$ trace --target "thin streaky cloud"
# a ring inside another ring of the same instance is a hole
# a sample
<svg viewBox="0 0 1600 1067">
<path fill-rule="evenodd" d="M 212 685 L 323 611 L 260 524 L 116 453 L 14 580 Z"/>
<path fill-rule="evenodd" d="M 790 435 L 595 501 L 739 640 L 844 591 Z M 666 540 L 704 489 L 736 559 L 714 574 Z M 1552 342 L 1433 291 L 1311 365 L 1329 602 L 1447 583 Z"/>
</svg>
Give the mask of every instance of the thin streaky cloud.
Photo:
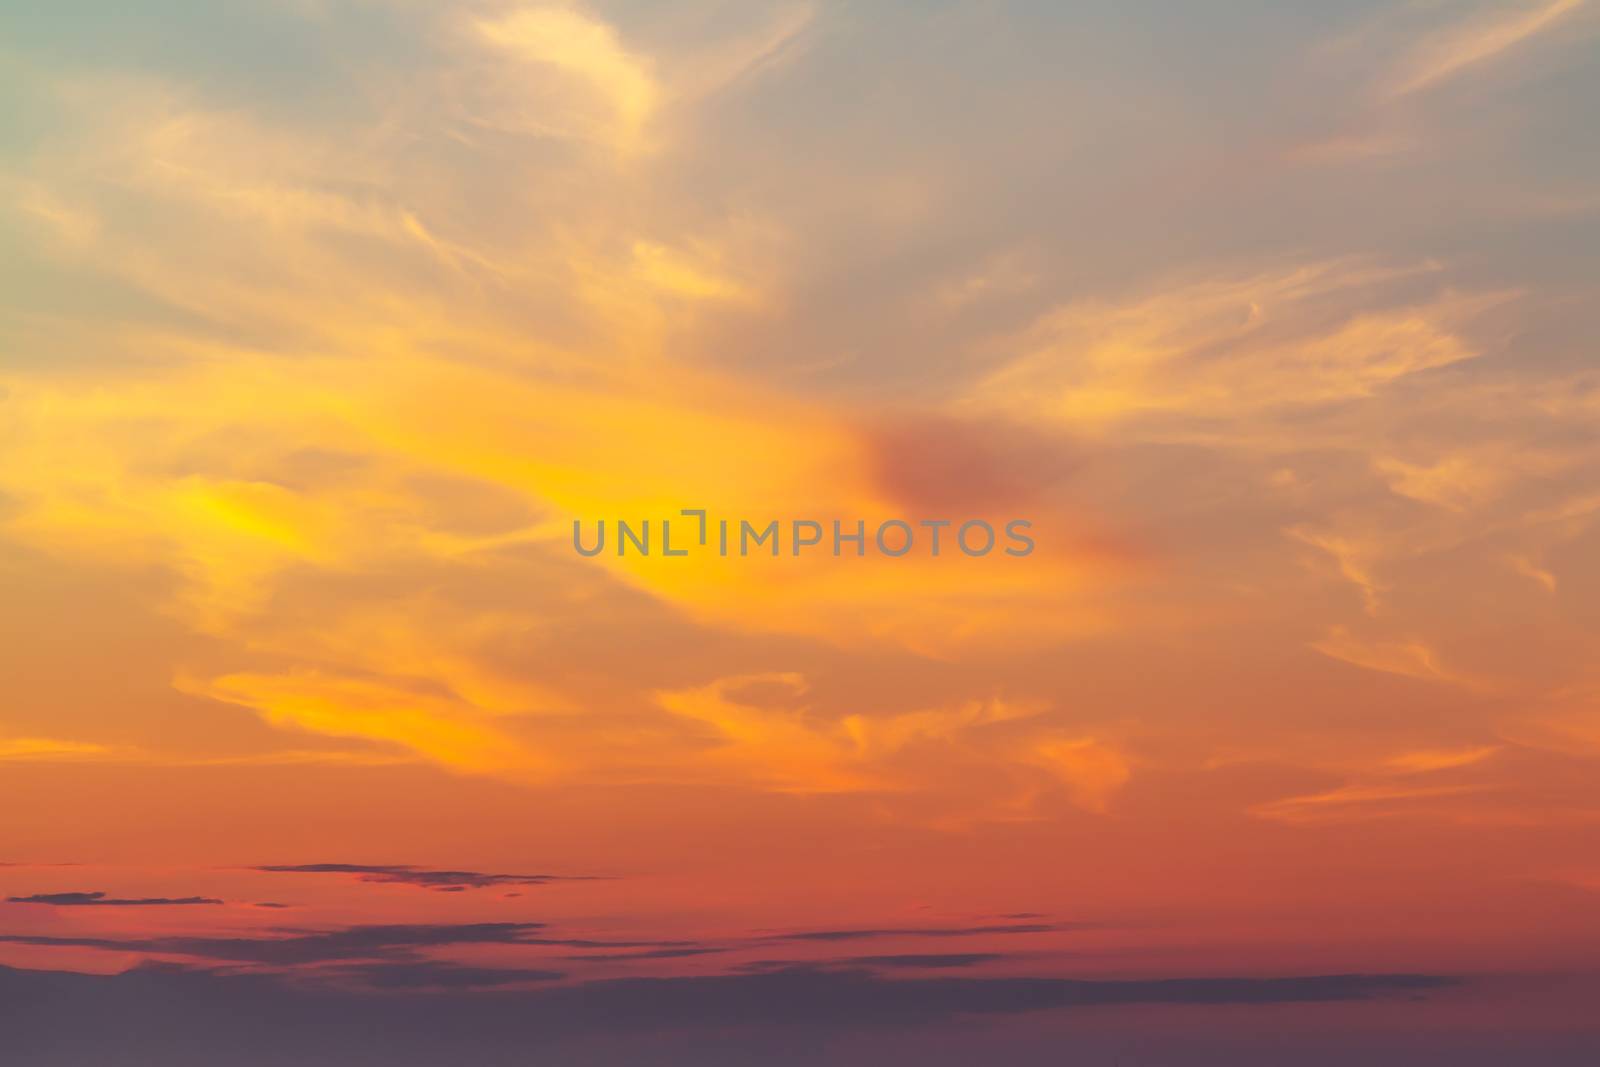
<svg viewBox="0 0 1600 1067">
<path fill-rule="evenodd" d="M 772 940 L 797 941 L 823 941 L 828 942 L 900 937 L 957 937 L 999 934 L 1030 934 L 1052 932 L 1072 928 L 1058 924 L 1020 923 L 1004 925 L 986 925 L 963 927 L 871 928 L 803 931 L 775 936 Z"/>
<path fill-rule="evenodd" d="M 163 936 L 138 938 L 12 934 L 0 935 L 0 943 L 50 947 L 74 947 L 223 961 L 256 963 L 283 967 L 330 962 L 415 958 L 424 949 L 466 945 L 512 945 L 529 943 L 526 939 L 545 926 L 536 922 L 499 922 L 491 923 L 435 923 L 360 925 L 328 930 L 280 929 L 266 936 L 248 937 Z"/>
<path fill-rule="evenodd" d="M 1437 85 L 1459 76 L 1469 69 L 1490 60 L 1527 39 L 1546 31 L 1584 4 L 1584 0 L 1553 0 L 1534 8 L 1522 5 L 1458 24 L 1426 39 L 1413 49 L 1396 71 L 1395 82 L 1387 94 L 1392 98 L 1399 98 Z"/>
<path fill-rule="evenodd" d="M 261 865 L 250 869 L 265 873 L 322 874 L 353 876 L 356 880 L 367 883 L 408 885 L 440 891 L 451 891 L 509 885 L 535 886 L 557 881 L 592 881 L 596 876 L 568 876 L 548 874 L 495 873 L 466 870 L 432 869 L 409 865 L 378 865 L 322 862 L 290 865 Z"/>
<path fill-rule="evenodd" d="M 45 905 L 61 907 L 82 906 L 107 907 L 207 905 L 219 905 L 225 903 L 221 899 L 198 896 L 176 897 L 113 898 L 103 891 L 84 891 L 78 892 L 43 893 L 8 897 L 6 903 Z"/>
<path fill-rule="evenodd" d="M 1469 785 L 1423 786 L 1391 785 L 1369 786 L 1351 785 L 1321 793 L 1286 798 L 1256 806 L 1250 812 L 1257 817 L 1290 824 L 1355 821 L 1385 818 L 1406 814 L 1412 804 L 1421 801 L 1432 801 L 1486 792 L 1486 787 Z"/>
</svg>

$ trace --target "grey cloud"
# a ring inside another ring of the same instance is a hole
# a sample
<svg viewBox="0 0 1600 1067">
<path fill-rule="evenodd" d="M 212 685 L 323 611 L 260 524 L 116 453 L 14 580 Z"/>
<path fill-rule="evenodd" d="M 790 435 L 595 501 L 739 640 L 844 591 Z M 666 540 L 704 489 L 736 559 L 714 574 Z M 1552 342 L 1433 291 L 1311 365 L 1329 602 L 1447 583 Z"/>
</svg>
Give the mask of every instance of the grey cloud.
<svg viewBox="0 0 1600 1067">
<path fill-rule="evenodd" d="M 566 876 L 541 873 L 535 874 L 491 873 L 463 870 L 431 869 L 407 864 L 381 865 L 338 863 L 310 863 L 283 865 L 260 865 L 249 869 L 270 873 L 328 874 L 353 876 L 364 883 L 403 884 L 438 891 L 455 892 L 464 890 L 508 885 L 537 886 L 556 881 L 593 880 L 593 876 Z"/>
<path fill-rule="evenodd" d="M 678 947 L 659 948 L 628 952 L 598 953 L 565 956 L 565 959 L 576 961 L 616 961 L 681 958 L 725 952 L 724 948 L 709 946 L 686 946 Z"/>
<path fill-rule="evenodd" d="M 525 939 L 545 926 L 541 923 L 508 923 L 360 925 L 331 931 L 280 930 L 268 937 L 214 937 L 168 936 L 149 938 L 109 938 L 38 935 L 0 935 L 0 943 L 63 947 L 82 947 L 183 956 L 202 959 L 284 965 L 364 959 L 407 958 L 421 948 L 470 944 L 506 944 L 527 943 Z"/>
<path fill-rule="evenodd" d="M 776 936 L 770 940 L 806 941 L 844 941 L 898 937 L 955 937 L 997 934 L 1032 934 L 1079 928 L 1073 925 L 1028 923 L 1023 924 L 983 925 L 959 927 L 871 928 L 854 928 L 795 932 Z"/>
<path fill-rule="evenodd" d="M 111 907 L 144 906 L 216 905 L 224 903 L 221 899 L 195 896 L 177 898 L 165 897 L 137 898 L 112 898 L 102 891 L 43 893 L 24 896 L 12 896 L 7 898 L 7 903 L 20 904 L 36 904 L 56 906 L 107 906 Z"/>
<path fill-rule="evenodd" d="M 449 967 L 390 971 L 390 993 L 363 993 L 257 975 L 226 976 L 168 966 L 106 976 L 0 969 L 0 1002 L 11 1007 L 7 1049 L 32 1067 L 160 1064 L 165 1067 L 228 1063 L 234 1067 L 380 1062 L 405 1066 L 460 1061 L 509 1065 L 543 1061 L 533 1049 L 584 1035 L 612 1040 L 636 1035 L 661 1034 L 652 1063 L 707 1063 L 682 1045 L 687 1033 L 767 1032 L 770 1027 L 806 1026 L 816 1031 L 869 1027 L 921 1027 L 966 1017 L 1120 1005 L 1266 1005 L 1415 997 L 1455 986 L 1453 977 L 1419 974 L 1298 976 L 1270 978 L 1188 978 L 1109 981 L 1050 978 L 981 978 L 886 979 L 858 970 L 609 980 L 522 990 L 449 988 Z M 464 983 L 500 978 L 491 971 L 465 967 L 458 975 Z M 415 984 L 448 987 L 434 992 L 414 992 Z"/>
<path fill-rule="evenodd" d="M 565 976 L 563 972 L 544 969 L 484 967 L 432 960 L 375 963 L 339 968 L 337 974 L 371 988 L 382 990 L 426 989 L 468 989 L 557 980 Z"/>
</svg>

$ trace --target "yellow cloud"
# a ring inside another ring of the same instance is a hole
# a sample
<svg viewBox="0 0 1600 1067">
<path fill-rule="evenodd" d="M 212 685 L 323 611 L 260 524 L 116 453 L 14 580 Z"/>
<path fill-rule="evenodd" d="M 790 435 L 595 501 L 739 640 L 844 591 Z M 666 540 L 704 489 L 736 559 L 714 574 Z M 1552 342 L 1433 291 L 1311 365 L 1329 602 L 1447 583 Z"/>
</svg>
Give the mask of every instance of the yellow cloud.
<svg viewBox="0 0 1600 1067">
<path fill-rule="evenodd" d="M 1471 359 L 1478 354 L 1457 332 L 1460 325 L 1504 297 L 1444 295 L 1432 301 L 1384 310 L 1348 310 L 1336 319 L 1329 316 L 1378 286 L 1414 273 L 1332 262 L 1240 279 L 1202 281 L 1123 301 L 1077 301 L 1046 314 L 1014 343 L 1023 352 L 985 377 L 963 403 L 976 409 L 1065 423 L 1082 432 L 1110 432 L 1133 418 L 1182 415 L 1241 421 L 1280 409 L 1367 397 L 1405 376 Z"/>
<path fill-rule="evenodd" d="M 661 245 L 643 241 L 633 244 L 634 274 L 654 287 L 673 295 L 699 299 L 744 300 L 749 298 L 749 291 L 732 280 L 716 275 L 704 267 Z"/>
<path fill-rule="evenodd" d="M 1419 803 L 1483 792 L 1486 787 L 1465 785 L 1451 786 L 1351 785 L 1320 793 L 1286 798 L 1255 806 L 1250 812 L 1259 817 L 1290 824 L 1359 821 L 1429 813 L 1431 809 Z"/>
<path fill-rule="evenodd" d="M 1432 87 L 1456 77 L 1471 68 L 1495 57 L 1523 41 L 1546 30 L 1583 5 L 1584 0 L 1550 0 L 1542 4 L 1517 3 L 1448 28 L 1427 38 L 1415 47 L 1396 71 L 1388 93 L 1391 97 L 1400 97 Z"/>
<path fill-rule="evenodd" d="M 1093 738 L 1060 739 L 1052 738 L 1038 742 L 1032 750 L 1039 761 L 1066 784 L 1078 805 L 1091 812 L 1103 812 L 1107 809 L 1111 796 L 1128 781 L 1132 773 L 1126 758 L 1115 748 Z"/>
<path fill-rule="evenodd" d="M 1367 614 L 1376 614 L 1380 606 L 1384 587 L 1373 574 L 1371 561 L 1377 553 L 1377 546 L 1358 540 L 1315 529 L 1302 525 L 1290 528 L 1284 531 L 1288 536 L 1327 553 L 1336 562 L 1341 576 L 1359 589 Z"/>
<path fill-rule="evenodd" d="M 1398 459 L 1385 457 L 1376 460 L 1376 467 L 1396 494 L 1460 511 L 1486 499 L 1497 490 L 1505 473 L 1479 458 L 1463 455 L 1444 456 L 1432 465 L 1410 464 Z"/>
<path fill-rule="evenodd" d="M 1404 773 L 1422 773 L 1459 768 L 1482 762 L 1500 751 L 1500 746 L 1487 745 L 1456 749 L 1429 749 L 1403 753 L 1389 758 L 1385 763 L 1386 767 Z"/>
<path fill-rule="evenodd" d="M 1441 666 L 1433 649 L 1420 641 L 1369 641 L 1356 637 L 1344 626 L 1330 627 L 1324 638 L 1312 643 L 1310 647 L 1328 657 L 1366 669 L 1420 679 L 1472 685 L 1468 679 Z"/>
<path fill-rule="evenodd" d="M 6 738 L 0 737 L 0 761 L 31 761 L 52 762 L 94 759 L 114 755 L 116 751 L 102 744 L 35 737 L 20 737 Z"/>
<path fill-rule="evenodd" d="M 944 761 L 908 758 L 937 749 L 958 763 L 999 768 L 1032 766 L 1042 768 L 1066 787 L 1076 804 L 1092 812 L 1104 812 L 1112 794 L 1131 776 L 1127 760 L 1115 747 L 1091 737 L 1064 737 L 1050 730 L 1041 706 L 990 700 L 891 714 L 828 715 L 807 703 L 805 679 L 795 673 L 726 677 L 703 687 L 657 694 L 657 700 L 671 713 L 709 727 L 714 744 L 697 761 L 718 775 L 756 782 L 778 790 L 802 792 L 896 792 L 937 791 Z M 742 695 L 761 685 L 778 692 L 776 700 Z M 1014 727 L 994 734 L 991 729 L 1007 724 Z M 1011 811 L 1014 805 L 1004 800 L 999 806 Z"/>
<path fill-rule="evenodd" d="M 269 723 L 335 736 L 393 743 L 458 770 L 535 779 L 546 777 L 555 766 L 549 758 L 490 726 L 481 711 L 462 701 L 369 678 L 339 677 L 312 670 L 278 675 L 243 672 L 206 680 L 182 677 L 176 682 L 181 691 L 253 709 Z"/>
<path fill-rule="evenodd" d="M 1548 592 L 1554 593 L 1558 586 L 1558 578 L 1549 570 L 1540 566 L 1528 557 L 1520 555 L 1509 556 L 1507 560 L 1516 572 L 1532 580 Z"/>
<path fill-rule="evenodd" d="M 646 126 L 657 109 L 660 93 L 647 63 L 623 48 L 613 27 L 566 8 L 538 8 L 513 11 L 499 19 L 479 19 L 473 24 L 483 40 L 520 59 L 555 69 L 582 83 L 603 100 L 612 112 L 611 135 L 618 148 L 637 149 Z"/>
<path fill-rule="evenodd" d="M 673 714 L 702 724 L 711 730 L 716 744 L 704 757 L 705 762 L 728 776 L 749 778 L 782 790 L 806 792 L 834 792 L 887 787 L 887 782 L 867 768 L 839 723 L 816 722 L 804 705 L 765 707 L 742 702 L 731 692 L 739 687 L 762 682 L 782 686 L 793 696 L 804 694 L 804 680 L 794 673 L 727 678 L 699 688 L 656 694 L 661 706 Z"/>
</svg>

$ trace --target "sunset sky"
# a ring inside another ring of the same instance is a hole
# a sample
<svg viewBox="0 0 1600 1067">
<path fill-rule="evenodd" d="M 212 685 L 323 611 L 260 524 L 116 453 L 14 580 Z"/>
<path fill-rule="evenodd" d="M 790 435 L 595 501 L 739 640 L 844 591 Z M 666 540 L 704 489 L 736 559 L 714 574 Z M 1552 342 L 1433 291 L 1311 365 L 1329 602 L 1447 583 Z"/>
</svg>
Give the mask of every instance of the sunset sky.
<svg viewBox="0 0 1600 1067">
<path fill-rule="evenodd" d="M 411 0 L 82 1 L 0 11 L 0 1024 L 28 1064 L 747 1064 L 1593 1064 L 1600 1046 L 1600 156 L 1600 5 L 1583 0 L 612 2 L 565 6 Z M 662 521 L 689 507 L 738 521 L 1029 520 L 1033 553 L 865 555 L 579 555 L 572 523 Z"/>
</svg>

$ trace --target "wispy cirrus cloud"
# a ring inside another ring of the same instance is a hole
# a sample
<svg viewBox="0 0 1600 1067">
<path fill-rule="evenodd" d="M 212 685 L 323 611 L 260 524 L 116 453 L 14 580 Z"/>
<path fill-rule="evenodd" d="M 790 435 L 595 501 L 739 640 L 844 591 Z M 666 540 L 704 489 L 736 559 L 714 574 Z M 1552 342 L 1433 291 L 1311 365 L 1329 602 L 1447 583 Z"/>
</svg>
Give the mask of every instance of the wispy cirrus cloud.
<svg viewBox="0 0 1600 1067">
<path fill-rule="evenodd" d="M 1585 0 L 1519 0 L 1513 3 L 1492 6 L 1481 13 L 1434 31 L 1415 44 L 1397 65 L 1386 91 L 1392 99 L 1436 87 L 1465 74 L 1529 39 L 1557 27 L 1564 18 L 1584 6 Z"/>
<path fill-rule="evenodd" d="M 65 761 L 101 759 L 116 756 L 116 751 L 108 745 L 90 742 L 31 737 L 0 738 L 0 761 Z"/>
<path fill-rule="evenodd" d="M 1398 771 L 1413 773 L 1422 773 L 1470 766 L 1490 759 L 1502 750 L 1502 745 L 1480 745 L 1476 746 L 1448 749 L 1430 749 L 1401 753 L 1389 758 L 1386 764 Z"/>
<path fill-rule="evenodd" d="M 1468 685 L 1467 679 L 1448 670 L 1440 664 L 1436 651 L 1419 640 L 1364 640 L 1343 626 L 1336 626 L 1309 647 L 1324 655 L 1361 668 L 1425 680 Z"/>
<path fill-rule="evenodd" d="M 703 687 L 655 694 L 661 705 L 675 716 L 704 725 L 716 742 L 701 759 L 711 766 L 722 766 L 780 791 L 837 793 L 918 791 L 931 788 L 921 775 L 908 768 L 904 756 L 921 748 L 961 744 L 969 762 L 1038 772 L 1085 810 L 1102 812 L 1131 775 L 1130 760 L 1114 741 L 1092 735 L 1068 733 L 1049 721 L 1045 706 L 998 699 L 965 702 L 959 706 L 921 709 L 890 715 L 824 715 L 809 706 L 807 680 L 796 673 L 722 677 Z M 770 697 L 763 701 L 748 695 L 765 685 Z"/>
<path fill-rule="evenodd" d="M 115 954 L 333 974 L 350 984 L 435 992 L 544 982 L 544 955 L 557 969 L 633 972 L 737 967 L 748 957 L 880 951 L 823 964 L 870 974 L 864 983 L 694 986 L 772 1014 L 863 1018 L 1080 996 L 1014 986 L 879 988 L 920 968 L 982 973 L 997 943 L 1029 950 L 1077 936 L 1043 918 L 924 923 L 905 910 L 819 911 L 826 897 L 936 889 L 941 911 L 997 916 L 1015 885 L 1068 888 L 1087 915 L 1182 892 L 1184 911 L 1259 905 L 1335 833 L 1352 880 L 1388 869 L 1409 821 L 1591 820 L 1597 458 L 1587 180 L 1590 5 L 1554 0 L 1383 5 L 1321 79 L 1299 61 L 1362 13 L 1305 4 L 1262 20 L 1257 4 L 1162 14 L 1122 5 L 250 5 L 259 36 L 197 16 L 178 35 L 119 4 L 102 18 L 17 18 L 0 86 L 28 117 L 0 145 L 0 669 L 9 826 L 39 856 L 56 847 L 37 828 L 54 820 L 99 855 L 174 854 L 239 825 L 220 863 L 261 857 L 463 857 L 450 817 L 568 814 L 547 859 L 583 870 L 592 839 L 615 836 L 620 870 L 648 869 L 646 858 L 715 850 L 721 869 L 674 860 L 675 875 L 615 890 L 655 894 L 679 917 L 710 896 L 747 907 L 732 931 L 343 929 L 373 908 L 423 908 L 387 919 L 516 920 L 520 887 L 550 885 L 540 867 L 303 862 L 225 876 L 314 892 L 288 912 L 240 908 L 229 920 L 308 916 L 304 929 L 129 929 L 134 921 L 212 920 L 215 908 L 98 912 L 92 902 L 6 906 L 22 936 L 7 952 L 106 964 Z M 736 515 L 1029 514 L 1046 534 L 1027 566 L 1003 570 L 835 560 L 582 562 L 566 550 L 571 517 L 669 515 L 702 503 Z M 1524 942 L 1525 898 L 1479 887 L 1460 944 Z M 1446 834 L 1410 852 L 1418 880 L 1361 883 L 1400 908 L 1424 881 L 1459 884 Z M 1472 841 L 1509 861 L 1570 849 L 1555 833 Z M 1337 878 L 1305 927 L 1313 943 L 1352 904 Z M 610 886 L 526 894 L 601 913 Z M 1322 134 L 1307 159 L 1343 168 L 1287 167 L 1278 146 Z M 1291 956 L 1261 942 L 1229 966 L 1275 967 Z M 794 842 L 822 841 L 835 862 L 808 869 Z M 183 899 L 177 881 L 106 899 Z M 1210 773 L 1216 752 L 1249 751 L 1253 762 Z"/>
<path fill-rule="evenodd" d="M 601 105 L 596 115 L 577 101 L 569 103 L 564 126 L 550 124 L 549 118 L 541 118 L 537 130 L 602 137 L 624 151 L 637 149 L 658 106 L 661 91 L 647 61 L 624 48 L 613 26 L 563 6 L 513 9 L 501 17 L 475 19 L 471 27 L 484 43 L 524 62 L 553 71 L 583 87 Z"/>
<path fill-rule="evenodd" d="M 1419 302 L 1398 297 L 1408 283 L 1433 271 L 1428 264 L 1410 268 L 1326 260 L 1259 275 L 1176 284 L 1121 300 L 1074 301 L 1046 312 L 1008 346 L 1019 354 L 996 366 L 962 400 L 967 405 L 1030 419 L 1059 422 L 1100 433 L 1145 433 L 1167 441 L 1186 433 L 1199 437 L 1242 430 L 1256 448 L 1274 443 L 1260 437 L 1260 419 L 1274 412 L 1364 400 L 1411 376 L 1480 356 L 1461 327 L 1510 295 L 1443 293 Z"/>
<path fill-rule="evenodd" d="M 1487 787 L 1478 785 L 1369 785 L 1355 784 L 1323 792 L 1286 798 L 1253 807 L 1252 813 L 1260 817 L 1291 824 L 1361 821 L 1431 814 L 1429 802 L 1446 801 L 1466 795 L 1483 792 Z M 1446 818 L 1452 809 L 1446 806 Z"/>
</svg>

